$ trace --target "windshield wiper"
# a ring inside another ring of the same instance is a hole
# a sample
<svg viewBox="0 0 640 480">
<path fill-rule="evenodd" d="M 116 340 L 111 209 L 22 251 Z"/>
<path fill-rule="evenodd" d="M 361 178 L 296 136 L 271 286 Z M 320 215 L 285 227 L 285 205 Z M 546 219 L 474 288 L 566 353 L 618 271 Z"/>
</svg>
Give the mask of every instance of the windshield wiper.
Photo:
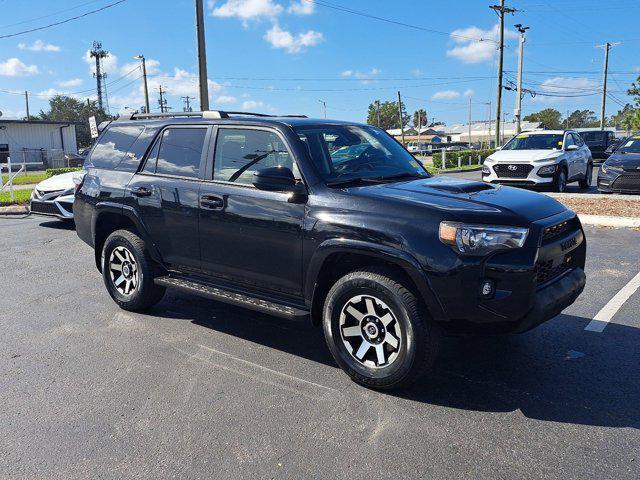
<svg viewBox="0 0 640 480">
<path fill-rule="evenodd" d="M 376 180 L 381 181 L 395 180 L 399 179 L 420 178 L 429 178 L 429 176 L 416 172 L 401 172 L 394 174 L 385 176 L 375 177 Z"/>
<path fill-rule="evenodd" d="M 374 184 L 382 182 L 377 178 L 358 177 L 356 178 L 352 178 L 340 180 L 333 180 L 326 183 L 326 185 L 330 187 L 337 186 L 342 186 L 364 184 Z"/>
</svg>

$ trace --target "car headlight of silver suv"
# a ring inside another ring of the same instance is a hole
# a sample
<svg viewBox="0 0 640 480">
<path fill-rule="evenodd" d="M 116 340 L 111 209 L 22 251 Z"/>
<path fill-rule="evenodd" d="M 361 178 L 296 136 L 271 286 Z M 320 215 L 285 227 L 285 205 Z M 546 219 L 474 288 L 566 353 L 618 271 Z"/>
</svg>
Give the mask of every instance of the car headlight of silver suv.
<svg viewBox="0 0 640 480">
<path fill-rule="evenodd" d="M 549 165 L 541 167 L 538 171 L 538 175 L 550 175 L 555 173 L 557 169 L 557 165 L 553 164 L 555 165 Z"/>
<path fill-rule="evenodd" d="M 483 165 L 482 168 L 482 174 L 487 175 L 489 175 L 491 173 L 490 169 L 488 165 Z"/>
<path fill-rule="evenodd" d="M 444 221 L 440 223 L 439 232 L 440 240 L 445 244 L 449 245 L 457 252 L 464 255 L 485 255 L 495 251 L 522 247 L 524 244 L 528 235 L 528 229 L 517 227 L 463 224 L 454 222 Z"/>
</svg>

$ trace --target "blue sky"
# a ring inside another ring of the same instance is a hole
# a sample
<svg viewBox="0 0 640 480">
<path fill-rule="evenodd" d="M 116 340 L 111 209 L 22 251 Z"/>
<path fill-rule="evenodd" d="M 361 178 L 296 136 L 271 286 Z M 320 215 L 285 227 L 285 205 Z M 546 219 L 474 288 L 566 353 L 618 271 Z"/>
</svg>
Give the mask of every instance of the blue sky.
<svg viewBox="0 0 640 480">
<path fill-rule="evenodd" d="M 205 0 L 205 18 L 211 108 L 323 115 L 321 100 L 326 101 L 329 118 L 365 121 L 368 104 L 376 99 L 394 100 L 399 89 L 409 112 L 425 107 L 430 118 L 450 123 L 467 121 L 469 96 L 474 120 L 487 119 L 489 100 L 495 105 L 497 15 L 487 7 L 494 2 L 482 0 L 460 0 L 452 2 L 360 0 L 252 0 Z M 175 110 L 182 110 L 182 96 L 198 97 L 193 0 L 130 0 L 81 19 L 30 33 L 0 39 L 0 108 L 5 118 L 25 115 L 24 99 L 18 92 L 30 91 L 32 113 L 46 107 L 51 94 L 72 92 L 79 98 L 95 98 L 95 84 L 86 54 L 94 40 L 100 40 L 111 55 L 106 62 L 109 104 L 113 114 L 126 107 L 138 108 L 143 104 L 140 74 L 133 56 L 142 52 L 148 60 L 151 109 L 157 110 L 157 85 L 167 87 L 169 104 Z M 525 48 L 525 87 L 546 95 L 526 96 L 523 102 L 524 114 L 550 106 L 563 111 L 588 108 L 599 113 L 603 50 L 594 46 L 607 41 L 623 43 L 611 49 L 609 88 L 616 100 L 608 99 L 607 114 L 615 113 L 628 98 L 624 91 L 640 72 L 640 34 L 636 31 L 640 2 L 625 0 L 513 0 L 506 3 L 520 11 L 507 18 L 506 79 L 516 79 L 518 41 L 513 25 L 519 22 L 530 27 Z M 0 36 L 43 26 L 105 6 L 116 0 L 29 0 L 0 0 Z M 341 11 L 331 4 L 417 27 L 403 26 Z M 512 118 L 516 94 L 506 91 L 504 97 L 507 119 Z M 587 95 L 568 98 L 553 95 Z"/>
</svg>

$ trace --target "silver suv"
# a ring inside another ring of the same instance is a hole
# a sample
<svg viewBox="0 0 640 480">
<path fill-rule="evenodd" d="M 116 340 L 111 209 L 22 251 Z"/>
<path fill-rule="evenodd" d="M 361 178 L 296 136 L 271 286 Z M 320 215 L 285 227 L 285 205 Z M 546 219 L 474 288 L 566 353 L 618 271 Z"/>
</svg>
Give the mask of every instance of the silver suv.
<svg viewBox="0 0 640 480">
<path fill-rule="evenodd" d="M 567 184 L 575 181 L 579 182 L 580 188 L 587 189 L 591 185 L 593 166 L 592 153 L 578 132 L 570 130 L 538 130 L 521 133 L 515 136 L 500 149 L 486 159 L 482 171 L 483 181 L 490 183 L 497 183 L 515 186 L 552 187 L 554 191 L 561 192 L 565 190 Z"/>
</svg>

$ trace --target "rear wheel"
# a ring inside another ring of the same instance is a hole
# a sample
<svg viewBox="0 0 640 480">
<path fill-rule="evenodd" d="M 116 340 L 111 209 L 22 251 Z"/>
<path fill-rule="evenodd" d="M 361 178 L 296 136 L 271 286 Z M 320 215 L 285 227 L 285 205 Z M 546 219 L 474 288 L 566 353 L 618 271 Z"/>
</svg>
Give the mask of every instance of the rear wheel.
<svg viewBox="0 0 640 480">
<path fill-rule="evenodd" d="M 323 326 L 326 340 L 333 357 L 341 368 L 356 382 L 367 387 L 382 389 L 391 389 L 407 386 L 421 376 L 434 361 L 440 341 L 440 330 L 430 321 L 421 303 L 406 285 L 404 280 L 388 269 L 372 268 L 350 273 L 341 278 L 330 290 L 325 301 L 323 316 Z"/>
<path fill-rule="evenodd" d="M 593 164 L 589 163 L 586 170 L 585 177 L 584 179 L 579 181 L 579 185 L 581 189 L 589 189 L 592 183 L 593 169 Z"/>
<path fill-rule="evenodd" d="M 554 182 L 553 188 L 555 192 L 563 193 L 566 189 L 567 181 L 567 174 L 565 168 L 561 168 L 556 175 Z"/>
<path fill-rule="evenodd" d="M 128 230 L 118 230 L 109 235 L 104 244 L 102 255 L 102 269 L 103 279 L 109 293 L 116 303 L 123 309 L 133 311 L 143 311 L 158 303 L 164 295 L 166 289 L 154 283 L 156 268 L 147 251 L 143 240 L 134 233 Z"/>
</svg>

